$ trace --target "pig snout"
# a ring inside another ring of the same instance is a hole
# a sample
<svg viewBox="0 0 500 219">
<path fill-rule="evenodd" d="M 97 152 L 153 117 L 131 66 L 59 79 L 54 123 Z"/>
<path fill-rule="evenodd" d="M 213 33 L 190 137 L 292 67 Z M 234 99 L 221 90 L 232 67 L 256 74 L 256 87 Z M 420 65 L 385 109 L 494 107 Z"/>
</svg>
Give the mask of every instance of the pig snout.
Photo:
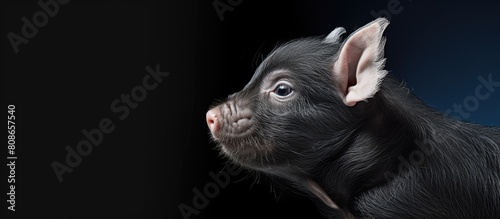
<svg viewBox="0 0 500 219">
<path fill-rule="evenodd" d="M 212 135 L 215 140 L 228 139 L 242 137 L 249 133 L 249 131 L 253 123 L 251 111 L 243 106 L 239 105 L 234 102 L 227 102 L 210 109 L 206 114 L 206 119 L 207 125 Z"/>
<path fill-rule="evenodd" d="M 210 109 L 206 114 L 206 121 L 211 133 L 215 139 L 217 137 L 219 130 L 220 124 L 218 116 L 217 108 L 212 108 L 214 109 Z"/>
</svg>

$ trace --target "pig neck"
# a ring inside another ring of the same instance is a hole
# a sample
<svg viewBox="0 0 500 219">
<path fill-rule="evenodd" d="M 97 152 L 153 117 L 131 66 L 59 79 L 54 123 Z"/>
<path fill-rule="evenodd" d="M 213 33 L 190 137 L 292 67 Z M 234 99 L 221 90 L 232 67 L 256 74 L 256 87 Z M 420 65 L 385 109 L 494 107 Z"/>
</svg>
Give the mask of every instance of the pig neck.
<svg viewBox="0 0 500 219">
<path fill-rule="evenodd" d="M 450 120 L 424 104 L 410 93 L 408 89 L 402 86 L 400 81 L 389 77 L 381 83 L 380 91 L 367 102 L 359 102 L 352 108 L 352 112 L 360 119 L 354 122 L 355 127 L 361 127 L 351 135 L 350 142 L 343 146 L 344 150 L 335 161 L 326 164 L 320 169 L 324 170 L 318 174 L 323 177 L 316 179 L 334 201 L 342 208 L 351 208 L 356 197 L 373 188 L 382 186 L 402 174 L 405 168 L 400 168 L 401 163 L 407 161 L 411 152 L 418 149 L 417 142 L 434 137 L 434 133 L 446 127 L 436 125 Z"/>
</svg>

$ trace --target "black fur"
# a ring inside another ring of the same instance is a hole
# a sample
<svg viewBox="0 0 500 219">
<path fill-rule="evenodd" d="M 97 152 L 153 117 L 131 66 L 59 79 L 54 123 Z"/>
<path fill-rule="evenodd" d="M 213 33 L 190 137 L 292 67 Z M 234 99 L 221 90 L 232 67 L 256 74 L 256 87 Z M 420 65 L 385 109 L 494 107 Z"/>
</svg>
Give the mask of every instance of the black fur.
<svg viewBox="0 0 500 219">
<path fill-rule="evenodd" d="M 317 182 L 340 207 L 344 215 L 351 214 L 357 218 L 500 218 L 500 129 L 472 124 L 451 119 L 425 105 L 398 80 L 389 75 L 384 78 L 376 95 L 365 102 L 359 102 L 353 107 L 346 106 L 338 94 L 336 81 L 332 73 L 332 64 L 341 45 L 326 43 L 319 38 L 306 38 L 287 43 L 277 48 L 264 60 L 247 86 L 241 91 L 229 97 L 228 101 L 252 109 L 255 123 L 251 134 L 243 139 L 222 139 L 231 144 L 244 144 L 248 147 L 252 143 L 266 145 L 263 153 L 257 148 L 252 156 L 237 155 L 230 156 L 233 160 L 249 168 L 287 179 L 299 189 L 303 189 L 297 179 L 310 178 Z M 273 104 L 261 92 L 261 85 L 270 73 L 278 69 L 286 71 L 278 79 L 284 77 L 291 81 L 297 97 L 283 104 Z M 338 211 L 330 208 L 318 201 L 321 211 L 328 217 L 340 217 Z"/>
</svg>

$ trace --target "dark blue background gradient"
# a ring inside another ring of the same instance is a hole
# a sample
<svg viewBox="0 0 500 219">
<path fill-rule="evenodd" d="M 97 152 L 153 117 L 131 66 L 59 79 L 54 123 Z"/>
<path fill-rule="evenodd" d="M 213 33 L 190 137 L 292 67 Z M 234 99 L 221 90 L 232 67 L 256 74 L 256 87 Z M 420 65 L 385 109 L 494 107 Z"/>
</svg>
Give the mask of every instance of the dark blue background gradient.
<svg viewBox="0 0 500 219">
<path fill-rule="evenodd" d="M 500 125 L 500 88 L 493 91 L 488 99 L 479 101 L 479 107 L 466 115 L 453 112 L 453 104 L 464 105 L 464 101 L 469 95 L 475 96 L 475 89 L 480 83 L 477 78 L 481 76 L 487 79 L 491 73 L 493 81 L 500 82 L 500 10 L 499 3 L 491 1 L 459 1 L 449 2 L 435 1 L 431 2 L 402 0 L 398 1 L 374 1 L 351 1 L 342 3 L 325 1 L 305 1 L 293 3 L 293 6 L 278 6 L 272 11 L 257 3 L 251 3 L 238 9 L 242 13 L 249 12 L 247 16 L 249 25 L 238 26 L 234 27 L 245 34 L 252 35 L 265 39 L 265 43 L 273 44 L 289 38 L 327 34 L 337 26 L 345 27 L 349 33 L 375 18 L 374 14 L 383 15 L 382 10 L 389 11 L 388 2 L 399 3 L 395 14 L 389 13 L 391 23 L 385 32 L 387 43 L 385 49 L 387 61 L 385 68 L 405 82 L 410 89 L 426 103 L 443 112 L 452 109 L 450 116 L 458 117 L 463 120 L 488 125 Z M 246 16 L 235 13 L 229 15 L 226 22 L 233 24 L 231 20 Z M 249 29 L 256 23 L 263 29 Z M 266 21 L 268 15 L 274 19 Z M 252 6 L 256 8 L 245 10 Z M 484 88 L 480 92 L 487 92 Z M 261 23 L 251 21 L 257 20 Z"/>
</svg>

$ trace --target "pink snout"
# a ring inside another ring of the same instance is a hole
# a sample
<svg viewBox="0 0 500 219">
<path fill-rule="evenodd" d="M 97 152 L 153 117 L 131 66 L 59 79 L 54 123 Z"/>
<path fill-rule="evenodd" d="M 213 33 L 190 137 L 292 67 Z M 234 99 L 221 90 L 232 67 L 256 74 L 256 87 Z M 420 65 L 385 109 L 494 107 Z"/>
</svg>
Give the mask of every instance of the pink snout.
<svg viewBox="0 0 500 219">
<path fill-rule="evenodd" d="M 206 121 L 211 133 L 214 138 L 217 138 L 218 132 L 220 127 L 220 123 L 218 117 L 219 117 L 217 112 L 216 108 L 213 108 L 206 113 Z"/>
</svg>

